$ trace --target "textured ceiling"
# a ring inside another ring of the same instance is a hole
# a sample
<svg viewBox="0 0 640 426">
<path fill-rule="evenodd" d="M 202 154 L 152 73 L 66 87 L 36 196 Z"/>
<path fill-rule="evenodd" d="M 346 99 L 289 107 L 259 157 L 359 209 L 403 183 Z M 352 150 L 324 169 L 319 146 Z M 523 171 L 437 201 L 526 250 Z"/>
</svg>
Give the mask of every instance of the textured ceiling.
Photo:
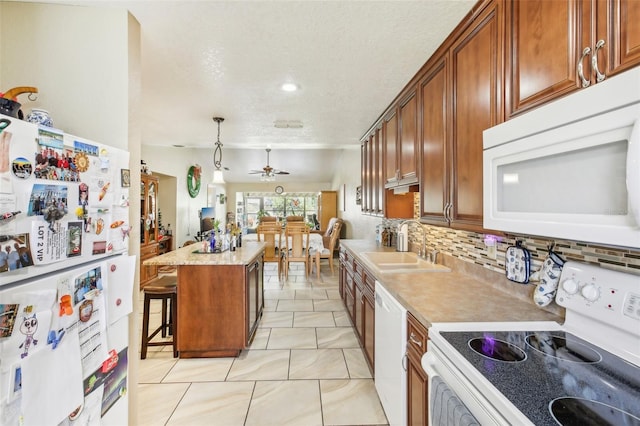
<svg viewBox="0 0 640 426">
<path fill-rule="evenodd" d="M 271 166 L 292 172 L 280 181 L 330 182 L 341 149 L 359 147 L 359 139 L 474 4 L 475 0 L 369 1 L 308 1 L 110 1 L 90 2 L 102 6 L 127 8 L 140 23 L 142 31 L 142 98 L 143 140 L 144 145 L 200 147 L 209 149 L 206 153 L 210 162 L 217 131 L 213 116 L 225 117 L 220 129 L 223 146 L 223 165 L 231 170 L 224 175 L 227 182 L 247 182 L 259 179 L 247 171 L 266 165 L 265 147 L 272 146 Z M 304 123 L 302 128 L 276 128 L 273 123 L 279 120 L 296 120 Z M 280 91 L 283 82 L 297 83 L 301 90 L 291 93 Z"/>
</svg>

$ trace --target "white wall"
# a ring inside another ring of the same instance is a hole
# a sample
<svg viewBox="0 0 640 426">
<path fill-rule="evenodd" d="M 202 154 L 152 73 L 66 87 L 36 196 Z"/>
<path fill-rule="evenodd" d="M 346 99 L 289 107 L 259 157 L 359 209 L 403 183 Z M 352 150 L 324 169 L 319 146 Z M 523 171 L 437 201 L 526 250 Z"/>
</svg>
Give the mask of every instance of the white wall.
<svg viewBox="0 0 640 426">
<path fill-rule="evenodd" d="M 47 109 L 53 118 L 54 126 L 66 132 L 127 150 L 128 144 L 129 102 L 128 13 L 125 9 L 82 7 L 32 3 L 0 2 L 3 19 L 1 38 L 1 87 L 3 91 L 18 86 L 36 86 L 39 90 L 36 101 L 30 101 L 25 93 L 18 98 L 25 116 L 33 107 Z"/>
<path fill-rule="evenodd" d="M 202 161 L 201 150 L 185 148 L 160 148 L 156 146 L 142 145 L 141 157 L 152 172 L 176 177 L 175 197 L 176 209 L 175 222 L 167 222 L 172 224 L 174 240 L 174 247 L 180 247 L 185 241 L 193 239 L 201 227 L 198 213 L 201 208 L 208 206 L 207 193 L 207 184 L 212 181 L 213 165 Z M 187 175 L 189 168 L 198 163 L 202 169 L 200 190 L 196 198 L 191 198 L 187 190 Z M 226 209 L 221 209 L 223 219 Z M 221 192 L 225 188 L 218 188 L 217 193 Z M 220 218 L 217 208 L 215 217 Z"/>
</svg>

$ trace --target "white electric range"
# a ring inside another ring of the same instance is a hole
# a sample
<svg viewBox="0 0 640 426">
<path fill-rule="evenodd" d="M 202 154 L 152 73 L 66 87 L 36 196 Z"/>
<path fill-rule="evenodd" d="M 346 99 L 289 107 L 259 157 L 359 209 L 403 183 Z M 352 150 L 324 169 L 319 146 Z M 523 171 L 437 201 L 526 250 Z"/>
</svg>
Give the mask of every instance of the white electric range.
<svg viewBox="0 0 640 426">
<path fill-rule="evenodd" d="M 589 425 L 640 426 L 640 276 L 622 273 L 574 262 L 568 262 L 564 265 L 556 298 L 557 303 L 567 309 L 563 325 L 553 322 L 473 323 L 435 323 L 429 330 L 428 351 L 421 362 L 429 377 L 429 425 L 460 425 Z"/>
</svg>

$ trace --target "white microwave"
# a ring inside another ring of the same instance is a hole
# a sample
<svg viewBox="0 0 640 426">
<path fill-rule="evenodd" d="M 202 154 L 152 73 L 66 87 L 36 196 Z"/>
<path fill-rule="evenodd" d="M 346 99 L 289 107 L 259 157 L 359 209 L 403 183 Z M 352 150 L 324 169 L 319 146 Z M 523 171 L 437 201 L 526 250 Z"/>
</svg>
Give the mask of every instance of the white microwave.
<svg viewBox="0 0 640 426">
<path fill-rule="evenodd" d="M 615 77 L 544 106 L 489 129 L 483 133 L 483 202 L 484 228 L 510 232 L 627 247 L 640 248 L 640 68 L 635 68 Z"/>
</svg>

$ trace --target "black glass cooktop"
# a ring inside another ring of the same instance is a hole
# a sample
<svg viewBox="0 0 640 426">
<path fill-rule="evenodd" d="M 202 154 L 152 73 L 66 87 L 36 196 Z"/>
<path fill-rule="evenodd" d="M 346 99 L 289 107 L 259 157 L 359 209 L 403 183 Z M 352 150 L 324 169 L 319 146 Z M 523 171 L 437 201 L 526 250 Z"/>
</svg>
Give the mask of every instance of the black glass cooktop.
<svg viewBox="0 0 640 426">
<path fill-rule="evenodd" d="M 573 425 L 586 426 L 594 425 L 631 426 L 640 426 L 640 368 L 571 334 L 560 331 L 546 332 L 515 331 L 511 332 L 439 332 L 463 357 L 537 426 Z"/>
</svg>

